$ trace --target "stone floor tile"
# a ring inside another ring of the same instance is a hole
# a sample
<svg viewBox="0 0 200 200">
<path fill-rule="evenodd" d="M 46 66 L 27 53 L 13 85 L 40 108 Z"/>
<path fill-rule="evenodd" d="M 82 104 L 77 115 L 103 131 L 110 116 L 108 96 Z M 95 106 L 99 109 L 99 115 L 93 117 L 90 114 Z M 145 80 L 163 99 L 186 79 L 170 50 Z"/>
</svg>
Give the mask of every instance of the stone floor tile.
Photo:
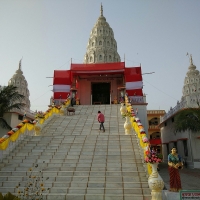
<svg viewBox="0 0 200 200">
<path fill-rule="evenodd" d="M 54 193 L 58 194 L 61 193 L 66 194 L 67 192 L 67 188 L 65 187 L 54 187 L 50 188 L 50 193 Z"/>
<path fill-rule="evenodd" d="M 75 189 L 69 188 L 68 190 L 68 194 L 72 194 L 77 195 L 75 194 L 80 194 L 84 195 L 86 193 L 86 189 L 81 189 L 79 188 Z"/>
<path fill-rule="evenodd" d="M 118 182 L 122 182 L 122 177 L 117 177 L 107 176 L 106 179 L 106 183 Z"/>
<path fill-rule="evenodd" d="M 134 200 L 132 199 L 137 200 L 144 200 L 143 196 L 134 196 L 136 195 L 132 196 L 134 195 L 128 196 L 125 194 L 124 195 L 124 200 Z M 149 200 L 150 200 L 150 199 L 149 198 Z"/>
<path fill-rule="evenodd" d="M 116 190 L 121 189 L 123 189 L 123 184 L 120 182 L 108 183 L 106 180 L 106 189 L 110 189 L 108 188 L 112 189 L 115 188 Z"/>
<path fill-rule="evenodd" d="M 84 195 L 78 195 L 74 194 L 76 195 L 67 194 L 66 199 L 67 200 L 84 200 Z"/>
<path fill-rule="evenodd" d="M 102 183 L 94 182 L 89 182 L 88 184 L 88 188 L 104 188 L 105 187 L 105 183 L 101 182 Z"/>
<path fill-rule="evenodd" d="M 105 195 L 105 196 L 104 200 L 123 200 L 123 196 L 109 195 Z"/>
<path fill-rule="evenodd" d="M 46 196 L 46 200 L 56 200 L 54 199 L 59 200 L 66 200 L 66 194 L 49 194 Z"/>
<path fill-rule="evenodd" d="M 93 194 L 91 193 L 92 194 L 91 196 L 89 191 L 87 195 L 85 195 L 85 200 L 104 200 L 104 195 L 97 195 L 95 194 L 100 194 L 98 193 Z"/>
</svg>

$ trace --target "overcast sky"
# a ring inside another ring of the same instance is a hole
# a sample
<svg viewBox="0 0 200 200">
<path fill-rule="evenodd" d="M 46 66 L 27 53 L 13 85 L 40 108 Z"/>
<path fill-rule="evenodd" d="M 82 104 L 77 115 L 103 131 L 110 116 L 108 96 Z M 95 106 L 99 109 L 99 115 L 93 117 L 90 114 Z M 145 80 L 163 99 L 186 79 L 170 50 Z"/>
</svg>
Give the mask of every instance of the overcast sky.
<svg viewBox="0 0 200 200">
<path fill-rule="evenodd" d="M 30 94 L 31 110 L 47 110 L 50 98 L 52 95 L 52 79 L 47 77 L 52 77 L 55 69 L 65 70 L 70 68 L 70 59 L 72 58 L 73 63 L 82 63 L 91 31 L 100 14 L 100 6 L 102 1 L 103 7 L 103 13 L 114 32 L 114 36 L 117 42 L 118 52 L 123 62 L 125 53 L 125 66 L 137 66 L 141 63 L 143 73 L 155 72 L 153 75 L 143 75 L 144 87 L 143 92 L 147 94 L 148 109 L 162 109 L 167 111 L 172 107 L 176 106 L 177 100 L 181 99 L 184 80 L 189 64 L 189 59 L 186 53 L 192 54 L 194 63 L 200 70 L 200 1 L 198 0 L 134 0 L 16 0 L 0 0 L 0 85 L 7 85 L 10 79 L 18 68 L 19 62 L 22 57 L 22 70 L 27 81 Z"/>
</svg>

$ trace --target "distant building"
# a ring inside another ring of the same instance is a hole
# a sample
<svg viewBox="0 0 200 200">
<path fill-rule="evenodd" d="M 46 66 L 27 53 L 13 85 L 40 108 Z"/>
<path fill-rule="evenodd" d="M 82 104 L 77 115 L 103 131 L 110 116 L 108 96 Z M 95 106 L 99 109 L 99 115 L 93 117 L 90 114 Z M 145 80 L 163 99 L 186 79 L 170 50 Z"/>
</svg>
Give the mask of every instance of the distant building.
<svg viewBox="0 0 200 200">
<path fill-rule="evenodd" d="M 34 114 L 31 110 L 30 112 L 30 102 L 29 98 L 30 94 L 28 88 L 28 84 L 23 74 L 23 72 L 21 69 L 21 60 L 20 60 L 18 69 L 17 69 L 15 73 L 12 77 L 8 82 L 8 85 L 12 85 L 11 84 L 17 87 L 18 88 L 17 91 L 21 94 L 25 96 L 24 100 L 21 102 L 25 104 L 24 108 L 20 109 L 14 109 L 9 112 L 4 114 L 4 118 L 11 127 L 13 128 L 19 124 L 25 117 L 28 119 L 34 119 Z M 0 136 L 2 136 L 8 132 L 8 130 L 4 129 L 3 130 L 0 126 Z"/>
<path fill-rule="evenodd" d="M 186 162 L 189 168 L 200 168 L 200 133 L 196 133 L 189 131 L 175 133 L 174 128 L 174 118 L 178 112 L 184 109 L 189 108 L 195 108 L 199 107 L 200 97 L 200 76 L 199 72 L 194 64 L 193 65 L 192 55 L 190 55 L 190 64 L 188 68 L 188 71 L 185 78 L 182 93 L 183 93 L 180 103 L 179 100 L 174 108 L 171 107 L 168 113 L 167 113 L 162 117 L 160 122 L 161 132 L 162 147 L 164 155 L 164 161 L 167 162 L 167 155 L 171 152 L 171 148 L 175 146 L 181 156 Z"/>
<path fill-rule="evenodd" d="M 25 111 L 29 111 L 30 109 L 30 102 L 29 97 L 30 95 L 28 87 L 28 84 L 23 74 L 23 71 L 21 69 L 21 60 L 20 60 L 18 69 L 17 69 L 15 73 L 10 80 L 9 79 L 8 85 L 13 85 L 17 87 L 18 88 L 17 90 L 19 94 L 24 95 L 25 99 L 21 102 L 25 104 L 24 109 Z"/>
<path fill-rule="evenodd" d="M 160 118 L 164 116 L 166 114 L 165 111 L 166 110 L 147 110 L 148 129 L 149 138 L 151 146 L 152 147 L 154 147 L 160 153 L 162 153 L 162 146 L 161 133 L 161 129 L 158 125 L 160 124 Z"/>
</svg>

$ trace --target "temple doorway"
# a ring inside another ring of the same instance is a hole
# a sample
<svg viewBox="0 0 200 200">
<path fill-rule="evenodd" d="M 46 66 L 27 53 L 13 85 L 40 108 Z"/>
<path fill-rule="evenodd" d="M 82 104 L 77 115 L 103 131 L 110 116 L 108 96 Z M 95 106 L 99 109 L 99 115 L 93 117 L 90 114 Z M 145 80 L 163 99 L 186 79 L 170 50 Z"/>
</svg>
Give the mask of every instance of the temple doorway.
<svg viewBox="0 0 200 200">
<path fill-rule="evenodd" d="M 110 104 L 110 83 L 106 83 L 102 82 L 104 83 L 92 83 L 92 104 Z"/>
</svg>

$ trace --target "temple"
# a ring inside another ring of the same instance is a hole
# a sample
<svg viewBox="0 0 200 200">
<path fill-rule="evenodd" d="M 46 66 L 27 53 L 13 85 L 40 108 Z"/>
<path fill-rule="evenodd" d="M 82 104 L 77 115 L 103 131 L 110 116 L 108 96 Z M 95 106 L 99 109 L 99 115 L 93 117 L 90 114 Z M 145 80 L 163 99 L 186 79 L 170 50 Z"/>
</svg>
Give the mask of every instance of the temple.
<svg viewBox="0 0 200 200">
<path fill-rule="evenodd" d="M 83 105 L 104 104 L 109 104 L 118 103 L 122 100 L 125 93 L 127 93 L 132 103 L 145 104 L 145 98 L 143 98 L 143 93 L 142 89 L 143 87 L 141 66 L 133 67 L 126 67 L 125 62 L 121 62 L 120 56 L 117 51 L 117 43 L 114 37 L 114 33 L 103 14 L 103 8 L 101 4 L 100 15 L 91 32 L 87 47 L 86 53 L 84 57 L 84 63 L 80 64 L 75 63 L 71 63 L 70 70 L 55 70 L 53 80 L 53 90 L 54 94 L 53 97 L 55 101 L 58 100 L 66 99 L 69 95 L 77 100 L 76 102 Z"/>
</svg>

